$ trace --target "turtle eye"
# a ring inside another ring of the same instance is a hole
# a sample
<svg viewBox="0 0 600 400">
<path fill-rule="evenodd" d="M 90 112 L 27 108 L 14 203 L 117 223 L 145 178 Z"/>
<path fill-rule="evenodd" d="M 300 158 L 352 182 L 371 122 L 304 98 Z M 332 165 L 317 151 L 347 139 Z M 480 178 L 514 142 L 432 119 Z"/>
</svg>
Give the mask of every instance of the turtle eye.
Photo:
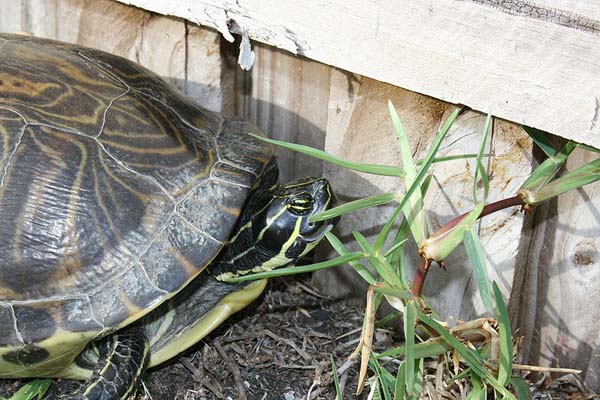
<svg viewBox="0 0 600 400">
<path fill-rule="evenodd" d="M 302 192 L 290 196 L 287 200 L 287 206 L 289 210 L 293 213 L 297 215 L 303 216 L 308 214 L 312 211 L 314 204 L 314 199 L 312 195 L 306 192 Z"/>
</svg>

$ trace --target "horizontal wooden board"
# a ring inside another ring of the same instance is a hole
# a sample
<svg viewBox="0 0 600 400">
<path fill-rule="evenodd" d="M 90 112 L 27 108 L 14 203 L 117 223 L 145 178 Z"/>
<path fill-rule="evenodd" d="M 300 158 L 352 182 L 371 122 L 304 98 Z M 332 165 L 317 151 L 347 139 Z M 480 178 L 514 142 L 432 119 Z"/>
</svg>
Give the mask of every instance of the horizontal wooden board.
<svg viewBox="0 0 600 400">
<path fill-rule="evenodd" d="M 453 103 L 459 103 L 512 121 L 529 125 L 569 138 L 600 147 L 600 63 L 596 62 L 600 57 L 600 1 L 579 2 L 572 0 L 557 2 L 470 0 L 406 1 L 400 6 L 393 0 L 374 1 L 346 0 L 287 2 L 272 0 L 257 1 L 249 0 L 117 0 L 160 13 L 178 16 L 218 30 L 228 39 L 232 39 L 231 32 L 238 33 L 244 31 L 253 39 L 356 73 Z"/>
</svg>

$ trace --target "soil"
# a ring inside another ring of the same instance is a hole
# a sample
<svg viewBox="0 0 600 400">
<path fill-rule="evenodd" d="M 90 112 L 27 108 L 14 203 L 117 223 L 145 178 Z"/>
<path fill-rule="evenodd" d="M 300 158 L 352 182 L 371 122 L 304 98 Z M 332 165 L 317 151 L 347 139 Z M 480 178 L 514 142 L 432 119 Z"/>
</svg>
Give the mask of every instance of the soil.
<svg viewBox="0 0 600 400">
<path fill-rule="evenodd" d="M 318 400 L 335 400 L 331 359 L 335 361 L 345 399 L 367 399 L 368 388 L 359 396 L 355 395 L 358 372 L 358 360 L 347 361 L 357 344 L 362 324 L 362 308 L 347 300 L 330 298 L 321 295 L 311 288 L 307 278 L 289 278 L 272 280 L 262 297 L 252 305 L 228 320 L 205 339 L 176 359 L 148 372 L 134 400 L 208 400 L 221 399 L 244 400 Z M 533 400 L 568 399 L 600 399 L 600 396 L 590 393 L 573 375 L 553 380 L 541 380 L 531 386 Z M 466 399 L 469 387 L 458 380 L 446 387 L 443 365 L 433 360 L 425 364 L 424 392 L 422 398 L 433 399 Z M 375 351 L 402 340 L 399 335 L 384 329 L 376 331 Z M 73 391 L 79 383 L 66 380 L 57 380 L 50 392 L 58 396 Z M 8 397 L 24 382 L 17 380 L 0 381 L 0 395 Z"/>
</svg>

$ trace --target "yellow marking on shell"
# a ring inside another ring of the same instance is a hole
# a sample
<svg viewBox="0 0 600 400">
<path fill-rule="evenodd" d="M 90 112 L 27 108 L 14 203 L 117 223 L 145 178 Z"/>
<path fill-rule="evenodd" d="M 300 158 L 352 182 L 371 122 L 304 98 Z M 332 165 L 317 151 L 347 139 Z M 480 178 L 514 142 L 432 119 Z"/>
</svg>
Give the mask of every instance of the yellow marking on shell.
<svg viewBox="0 0 600 400">
<path fill-rule="evenodd" d="M 187 331 L 181 332 L 181 335 L 173 340 L 168 344 L 152 354 L 150 360 L 149 367 L 153 367 L 166 361 L 192 346 L 203 338 L 226 320 L 231 315 L 244 308 L 258 297 L 263 291 L 267 284 L 267 280 L 260 280 L 251 283 L 239 291 L 228 294 L 199 321 Z"/>
<path fill-rule="evenodd" d="M 104 139 L 101 137 L 101 141 L 104 145 L 119 149 L 124 150 L 131 153 L 138 154 L 154 154 L 162 156 L 188 154 L 188 149 L 184 146 L 180 145 L 176 147 L 168 148 L 143 148 L 138 146 L 136 147 Z"/>
<path fill-rule="evenodd" d="M 0 89 L 4 95 L 4 93 L 18 95 L 25 95 L 32 98 L 39 98 L 43 97 L 43 93 L 49 90 L 60 88 L 60 85 L 50 82 L 45 83 L 39 82 L 35 82 L 10 74 L 0 73 L 0 81 L 4 84 L 0 85 Z"/>
<path fill-rule="evenodd" d="M 239 208 L 235 208 L 220 206 L 216 205 L 220 212 L 221 211 L 227 213 L 234 216 L 239 216 L 241 211 Z"/>
<path fill-rule="evenodd" d="M 88 158 L 88 152 L 86 146 L 79 140 L 72 139 L 72 135 L 68 135 L 63 133 L 55 133 L 53 137 L 76 146 L 79 148 L 80 160 L 74 180 L 68 190 L 69 201 L 67 209 L 65 224 L 65 234 L 61 246 L 66 249 L 72 249 L 71 253 L 65 251 L 59 262 L 58 269 L 55 276 L 61 278 L 54 280 L 63 287 L 68 283 L 72 283 L 76 277 L 75 271 L 79 271 L 82 267 L 78 244 L 79 239 L 77 235 L 76 223 L 79 206 L 81 200 L 80 195 L 81 186 Z M 33 135 L 34 139 L 39 146 L 43 146 L 44 151 L 49 152 L 54 150 L 49 147 L 44 145 Z M 54 151 L 56 157 L 64 163 L 61 166 L 64 170 L 67 166 L 62 159 L 60 152 Z"/>
<path fill-rule="evenodd" d="M 117 294 L 117 296 L 121 301 L 125 307 L 129 316 L 131 316 L 139 314 L 143 309 L 143 308 L 133 303 L 126 293 L 124 291 L 120 290 Z M 112 285 L 118 285 L 118 282 L 116 282 Z"/>
<path fill-rule="evenodd" d="M 170 251 L 182 267 L 183 267 L 187 274 L 189 276 L 196 275 L 199 270 L 200 269 L 191 263 L 191 262 L 175 249 L 171 249 L 171 251 Z"/>
<path fill-rule="evenodd" d="M 94 190 L 95 196 L 97 200 L 97 204 L 100 208 L 105 218 L 109 225 L 110 230 L 120 243 L 122 238 L 119 231 L 115 225 L 110 212 L 103 199 L 103 195 L 107 194 L 112 197 L 112 189 L 109 185 L 108 194 L 100 190 L 99 183 L 100 178 L 97 171 L 95 167 L 93 167 L 94 185 Z M 97 226 L 101 226 L 98 222 L 95 215 L 92 213 L 94 220 L 96 220 Z M 107 236 L 102 229 L 100 232 L 106 239 Z"/>
</svg>

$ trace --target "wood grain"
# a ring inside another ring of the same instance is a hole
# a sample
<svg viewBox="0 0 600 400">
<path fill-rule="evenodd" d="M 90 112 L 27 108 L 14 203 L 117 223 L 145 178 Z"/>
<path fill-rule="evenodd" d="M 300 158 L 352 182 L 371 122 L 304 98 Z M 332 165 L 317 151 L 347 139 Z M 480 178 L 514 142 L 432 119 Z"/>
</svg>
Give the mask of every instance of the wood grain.
<svg viewBox="0 0 600 400">
<path fill-rule="evenodd" d="M 600 147 L 600 65 L 594 61 L 600 57 L 600 37 L 598 33 L 598 1 L 580 2 L 569 1 L 559 6 L 556 2 L 508 1 L 467 1 L 441 0 L 433 2 L 407 1 L 400 7 L 392 0 L 378 2 L 353 0 L 286 2 L 271 0 L 258 2 L 250 0 L 118 0 L 163 14 L 175 15 L 218 30 L 228 38 L 232 38 L 230 32 L 246 31 L 252 39 L 355 73 L 454 103 L 465 104 L 472 108 Z"/>
<path fill-rule="evenodd" d="M 509 309 L 513 323 L 525 340 L 524 362 L 559 367 L 576 366 L 584 371 L 583 378 L 590 387 L 598 389 L 600 385 L 600 342 L 599 329 L 600 309 L 597 304 L 600 293 L 600 243 L 598 232 L 600 219 L 597 199 L 600 193 L 600 185 L 594 184 L 566 194 L 558 199 L 542 205 L 527 220 L 520 247 Z M 594 158 L 591 154 L 583 152 L 573 153 L 566 169 L 572 169 Z"/>
<path fill-rule="evenodd" d="M 254 50 L 256 54 L 256 63 L 250 72 L 244 72 L 233 63 L 232 66 L 235 70 L 235 114 L 256 123 L 269 137 L 292 142 L 300 143 L 318 148 L 323 148 L 327 118 L 330 82 L 330 68 L 317 62 L 293 56 L 288 53 L 262 45 L 257 45 Z M 276 149 L 277 153 L 284 161 L 280 163 L 280 174 L 283 181 L 304 176 L 320 176 L 322 171 L 321 162 L 297 153 Z M 232 45 L 230 51 L 236 51 L 237 45 Z"/>
</svg>

